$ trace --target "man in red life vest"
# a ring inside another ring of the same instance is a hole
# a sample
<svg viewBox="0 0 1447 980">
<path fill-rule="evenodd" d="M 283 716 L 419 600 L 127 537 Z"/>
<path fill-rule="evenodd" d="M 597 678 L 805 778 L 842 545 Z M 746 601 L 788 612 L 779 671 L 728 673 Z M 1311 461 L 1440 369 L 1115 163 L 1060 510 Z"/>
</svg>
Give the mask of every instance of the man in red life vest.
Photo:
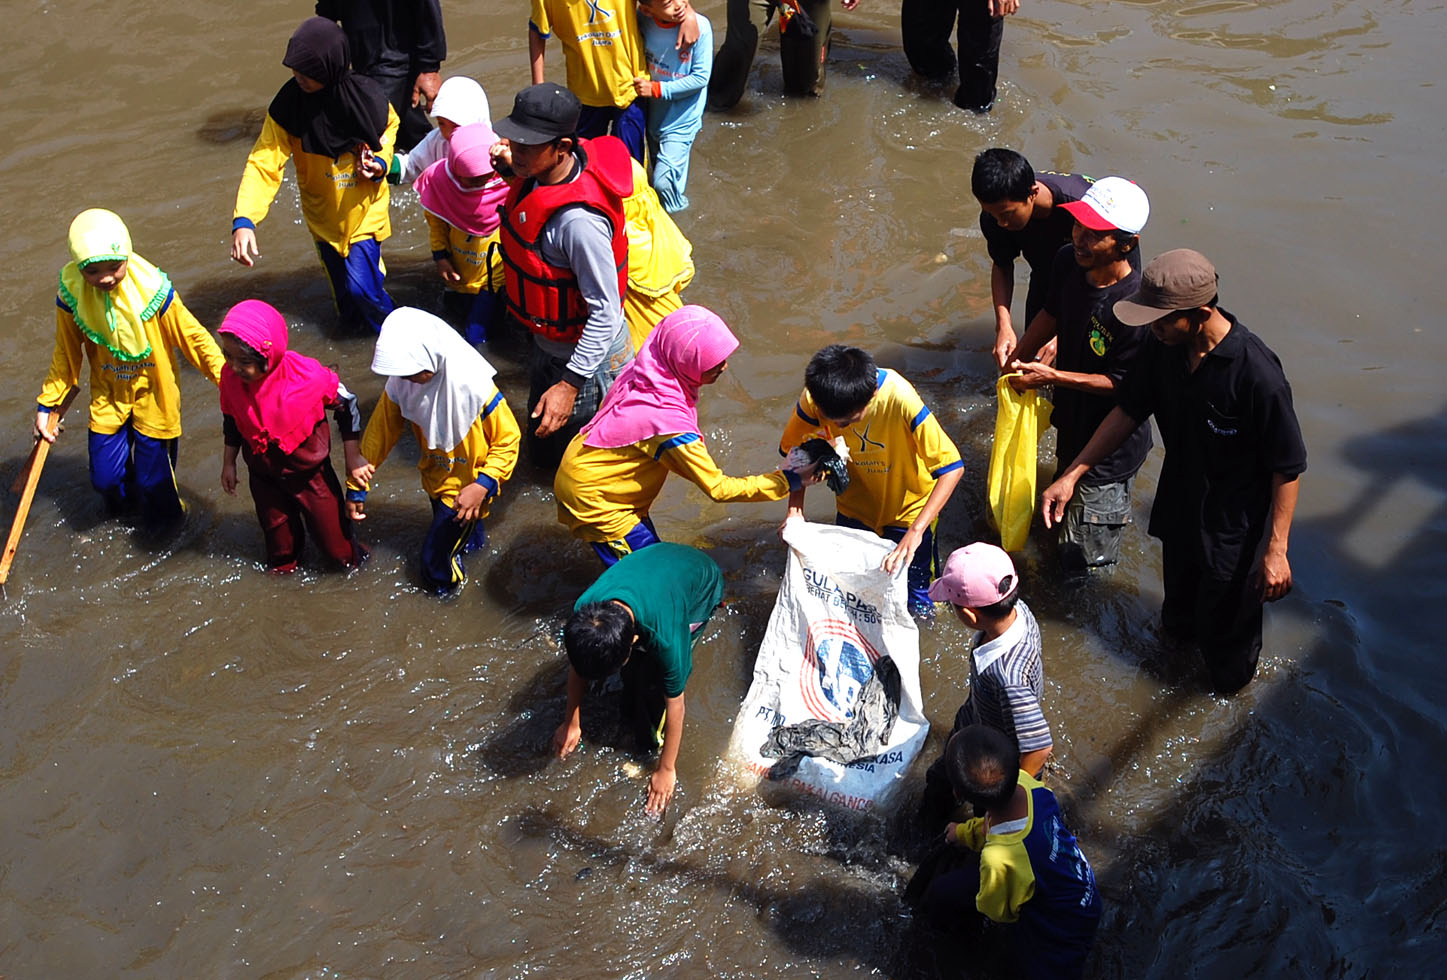
<svg viewBox="0 0 1447 980">
<path fill-rule="evenodd" d="M 512 185 L 504 207 L 500 235 L 506 278 L 507 314 L 532 332 L 527 434 L 530 458 L 537 465 L 555 469 L 571 437 L 593 416 L 612 382 L 633 353 L 621 306 L 627 278 L 627 241 L 623 199 L 633 191 L 629 152 L 620 140 L 607 136 L 580 141 L 575 134 L 581 105 L 571 92 L 553 83 L 541 83 L 518 92 L 511 115 L 493 124 L 500 141 L 492 148 L 493 165 Z"/>
</svg>

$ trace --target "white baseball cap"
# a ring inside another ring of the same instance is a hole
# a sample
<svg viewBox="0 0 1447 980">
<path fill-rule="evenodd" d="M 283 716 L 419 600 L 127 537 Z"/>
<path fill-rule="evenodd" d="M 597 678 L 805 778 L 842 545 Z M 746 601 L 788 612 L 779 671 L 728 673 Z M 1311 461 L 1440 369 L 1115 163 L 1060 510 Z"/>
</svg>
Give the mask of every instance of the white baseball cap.
<svg viewBox="0 0 1447 980">
<path fill-rule="evenodd" d="M 1138 185 L 1123 177 L 1111 176 L 1095 181 L 1079 201 L 1064 203 L 1060 206 L 1087 228 L 1098 231 L 1118 230 L 1130 234 L 1138 234 L 1146 226 L 1150 211 L 1147 195 Z"/>
</svg>

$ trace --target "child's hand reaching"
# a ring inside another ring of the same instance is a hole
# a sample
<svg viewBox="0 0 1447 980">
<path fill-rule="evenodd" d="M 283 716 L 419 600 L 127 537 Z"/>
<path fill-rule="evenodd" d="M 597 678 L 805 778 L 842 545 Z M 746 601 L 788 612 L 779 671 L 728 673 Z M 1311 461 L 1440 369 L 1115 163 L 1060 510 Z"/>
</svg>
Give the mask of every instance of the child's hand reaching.
<svg viewBox="0 0 1447 980">
<path fill-rule="evenodd" d="M 233 231 L 231 251 L 231 257 L 236 261 L 245 266 L 250 267 L 254 266 L 254 259 L 260 256 L 256 235 L 254 228 L 240 227 Z"/>
<path fill-rule="evenodd" d="M 460 282 L 462 278 L 448 258 L 439 258 L 435 260 L 437 270 L 441 279 L 445 282 L 450 283 L 455 283 Z"/>
<path fill-rule="evenodd" d="M 512 167 L 512 156 L 510 143 L 504 140 L 499 140 L 490 147 L 489 152 L 490 163 L 494 171 L 500 176 L 506 179 L 515 178 L 515 173 Z"/>
<path fill-rule="evenodd" d="M 364 512 L 365 503 L 361 501 L 352 501 L 350 500 L 346 502 L 346 509 L 348 517 L 353 521 L 361 522 L 365 520 L 366 516 Z"/>
<path fill-rule="evenodd" d="M 487 497 L 487 490 L 480 484 L 474 482 L 469 484 L 458 493 L 455 503 L 456 516 L 454 520 L 460 523 L 475 520 L 480 516 L 481 508 Z"/>
<path fill-rule="evenodd" d="M 347 459 L 348 475 L 351 480 L 364 489 L 370 489 L 370 482 L 377 467 L 357 454 L 355 463 L 348 452 L 349 459 Z"/>
<path fill-rule="evenodd" d="M 641 75 L 633 78 L 633 86 L 636 96 L 645 98 L 653 96 L 653 84 L 650 77 Z"/>
<path fill-rule="evenodd" d="M 236 465 L 234 459 L 224 461 L 221 473 L 221 485 L 223 489 L 228 495 L 235 496 L 238 483 Z"/>
<path fill-rule="evenodd" d="M 386 173 L 386 166 L 373 152 L 367 144 L 363 143 L 358 145 L 357 154 L 359 160 L 358 169 L 365 176 L 374 180 L 380 179 Z"/>
</svg>

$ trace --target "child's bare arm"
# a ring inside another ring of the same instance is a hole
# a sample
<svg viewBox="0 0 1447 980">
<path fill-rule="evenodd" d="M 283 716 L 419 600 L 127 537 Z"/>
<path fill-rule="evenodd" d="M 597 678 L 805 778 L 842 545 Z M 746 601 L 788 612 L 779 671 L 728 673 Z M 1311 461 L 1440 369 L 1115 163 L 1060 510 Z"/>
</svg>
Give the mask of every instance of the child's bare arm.
<svg viewBox="0 0 1447 980">
<path fill-rule="evenodd" d="M 236 496 L 237 476 L 236 463 L 239 447 L 231 444 L 225 444 L 223 452 L 223 463 L 221 475 L 221 484 L 224 491 L 229 495 Z"/>
<path fill-rule="evenodd" d="M 365 458 L 360 451 L 360 436 L 343 440 L 343 447 L 345 464 L 348 475 L 352 477 L 353 473 L 361 472 L 367 477 L 365 482 L 369 484 L 375 469 Z"/>
<path fill-rule="evenodd" d="M 546 38 L 535 29 L 530 27 L 528 33 L 530 71 L 531 71 L 532 84 L 539 84 L 544 81 Z"/>
<path fill-rule="evenodd" d="M 682 60 L 688 60 L 692 49 L 699 39 L 701 32 L 698 24 L 696 12 L 690 2 L 686 7 L 683 17 L 680 23 L 675 47 L 679 53 Z"/>
</svg>

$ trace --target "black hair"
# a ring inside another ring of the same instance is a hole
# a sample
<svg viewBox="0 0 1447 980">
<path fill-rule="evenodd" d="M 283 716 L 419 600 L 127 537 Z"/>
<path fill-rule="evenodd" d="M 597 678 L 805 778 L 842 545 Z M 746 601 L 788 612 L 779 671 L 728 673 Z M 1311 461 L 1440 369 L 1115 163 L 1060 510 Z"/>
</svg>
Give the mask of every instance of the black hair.
<svg viewBox="0 0 1447 980">
<path fill-rule="evenodd" d="M 971 179 L 972 194 L 983 204 L 993 204 L 1004 200 L 1023 201 L 1028 199 L 1035 182 L 1035 172 L 1027 159 L 1019 153 L 1010 149 L 995 147 L 983 151 L 975 158 Z"/>
<path fill-rule="evenodd" d="M 570 663 L 577 674 L 587 680 L 603 679 L 618 671 L 628 659 L 633 645 L 634 629 L 633 618 L 627 609 L 618 603 L 609 601 L 589 603 L 577 609 L 566 623 L 563 632 L 564 644 Z"/>
<path fill-rule="evenodd" d="M 994 620 L 1003 619 L 1013 610 L 1019 599 L 1018 579 L 1012 575 L 1006 575 L 997 584 L 998 590 L 1002 593 L 1006 593 L 1003 598 L 990 605 L 976 609 L 975 612 L 983 618 Z"/>
<path fill-rule="evenodd" d="M 946 770 L 956 798 L 980 808 L 993 809 L 1002 806 L 1011 799 L 1018 785 L 1020 748 L 1013 737 L 989 726 L 976 724 L 961 729 L 951 736 L 945 748 Z"/>
<path fill-rule="evenodd" d="M 239 350 L 239 356 L 241 360 L 252 362 L 262 368 L 266 368 L 269 362 L 265 356 L 235 335 L 230 333 L 225 334 Z"/>
<path fill-rule="evenodd" d="M 1194 326 L 1199 326 L 1207 321 L 1211 314 L 1203 311 L 1201 307 L 1208 307 L 1214 310 L 1219 307 L 1219 294 L 1213 296 L 1210 300 L 1199 307 L 1194 307 L 1183 310 L 1189 322 Z"/>
<path fill-rule="evenodd" d="M 819 411 L 829 420 L 846 419 L 864 408 L 874 396 L 877 386 L 877 368 L 871 354 L 861 349 L 835 343 L 822 349 L 810 359 L 805 372 L 805 386 Z"/>
</svg>

